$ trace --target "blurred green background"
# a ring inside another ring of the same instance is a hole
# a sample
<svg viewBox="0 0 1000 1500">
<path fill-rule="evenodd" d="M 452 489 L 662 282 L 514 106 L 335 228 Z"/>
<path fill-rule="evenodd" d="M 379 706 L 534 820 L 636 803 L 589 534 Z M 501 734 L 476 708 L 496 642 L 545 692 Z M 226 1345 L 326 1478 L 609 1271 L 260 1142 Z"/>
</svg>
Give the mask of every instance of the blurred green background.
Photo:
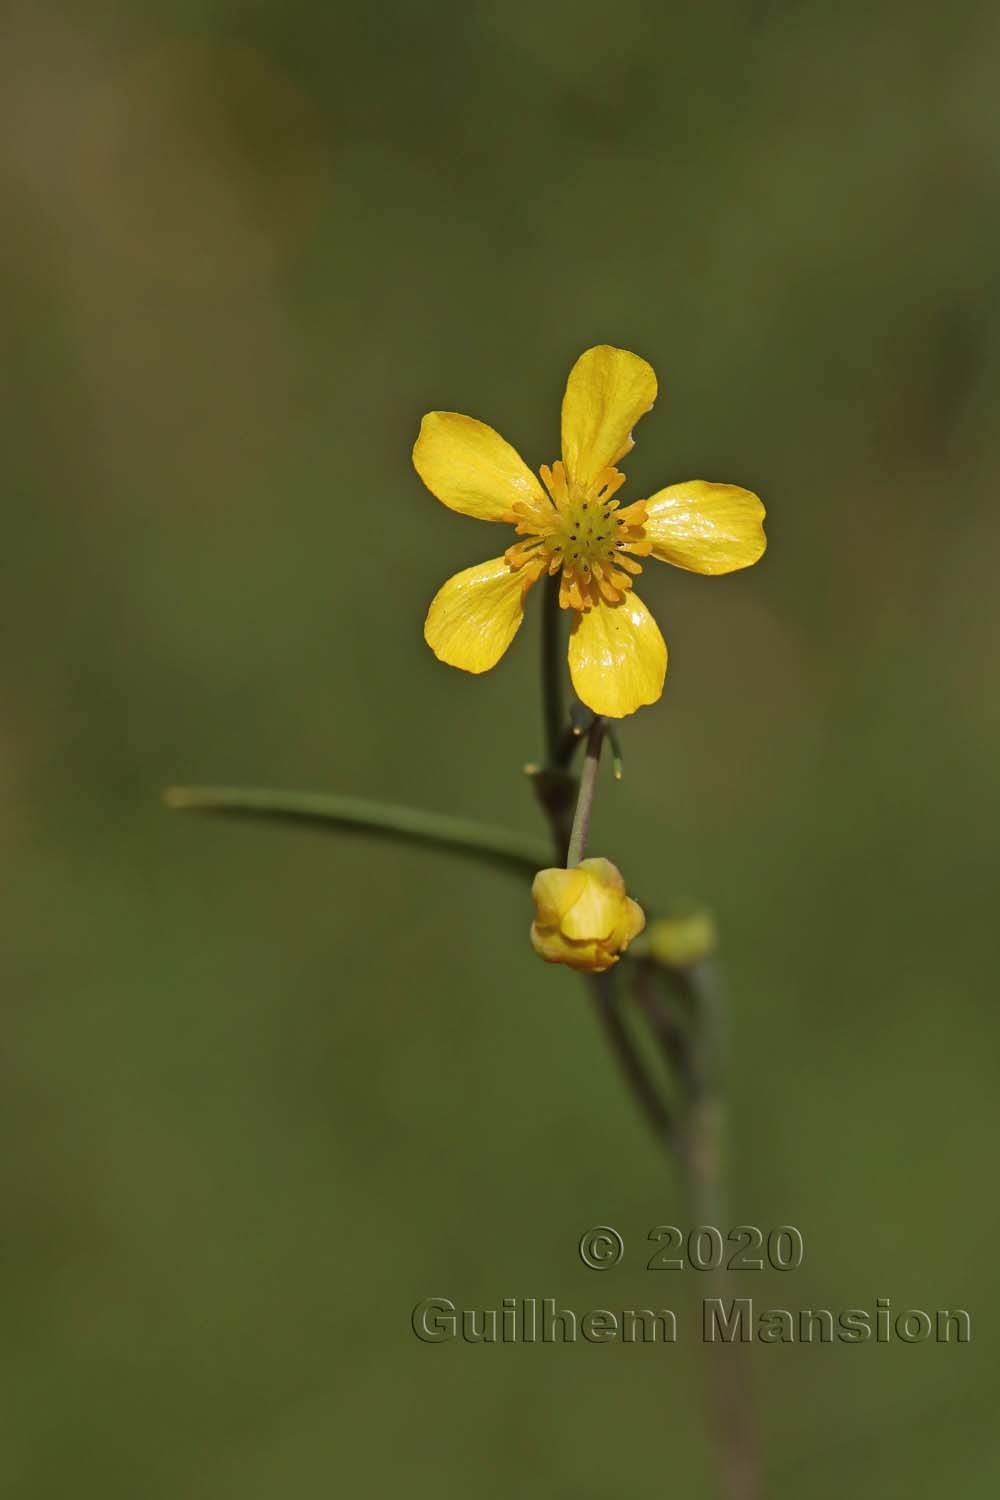
<svg viewBox="0 0 1000 1500">
<path fill-rule="evenodd" d="M 0 56 L 0 333 L 3 337 L 0 742 L 4 1036 L 0 1053 L 4 1494 L 222 1500 L 330 1493 L 578 1497 L 712 1494 L 712 1456 L 702 1417 L 703 1348 L 422 1346 L 409 1329 L 413 1302 L 437 1294 L 470 1308 L 551 1295 L 570 1307 L 693 1306 L 701 1283 L 645 1272 L 647 1229 L 681 1215 L 676 1189 L 609 1064 L 579 982 L 532 957 L 527 892 L 506 876 L 360 840 L 198 821 L 160 810 L 162 784 L 219 781 L 338 789 L 539 829 L 521 764 L 540 753 L 536 609 L 498 670 L 477 680 L 438 665 L 420 638 L 425 605 L 446 575 L 498 551 L 495 534 L 438 506 L 412 473 L 408 454 L 423 410 L 457 408 L 492 422 L 535 464 L 555 458 L 561 386 L 578 352 L 602 340 L 635 349 L 656 366 L 662 394 L 629 462 L 629 498 L 694 475 L 752 486 L 768 503 L 770 548 L 761 566 L 721 581 L 653 568 L 643 588 L 672 651 L 665 697 L 626 725 L 627 781 L 603 786 L 591 847 L 618 860 L 643 894 L 710 901 L 724 933 L 733 1013 L 732 1222 L 798 1224 L 807 1242 L 803 1269 L 742 1289 L 764 1305 L 968 1307 L 972 1344 L 752 1348 L 748 1357 L 769 1497 L 993 1495 L 996 1076 L 997 587 L 1000 363 L 998 13 L 972 3 L 481 3 L 15 3 Z M 579 1265 L 575 1242 L 593 1222 L 621 1229 L 627 1261 L 603 1277 Z"/>
</svg>

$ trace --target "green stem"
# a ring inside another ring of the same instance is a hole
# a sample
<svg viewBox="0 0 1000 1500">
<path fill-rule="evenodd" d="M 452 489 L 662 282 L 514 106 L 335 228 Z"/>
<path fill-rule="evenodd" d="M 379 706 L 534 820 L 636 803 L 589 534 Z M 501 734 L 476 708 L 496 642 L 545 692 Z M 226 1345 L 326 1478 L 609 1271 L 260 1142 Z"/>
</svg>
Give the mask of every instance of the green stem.
<svg viewBox="0 0 1000 1500">
<path fill-rule="evenodd" d="M 605 1038 L 633 1098 L 668 1157 L 678 1164 L 684 1182 L 691 1224 L 722 1225 L 724 1216 L 721 1152 L 722 1100 L 720 1061 L 723 1021 L 717 971 L 703 963 L 685 977 L 694 1012 L 691 1034 L 673 1018 L 651 970 L 636 964 L 635 975 L 643 980 L 638 996 L 645 1018 L 661 1048 L 678 1095 L 676 1116 L 658 1079 L 649 1068 L 623 1014 L 620 991 L 621 974 L 614 971 L 588 976 L 588 985 Z M 544 597 L 541 669 L 547 764 L 535 780 L 536 792 L 550 823 L 558 863 L 571 867 L 581 862 L 586 846 L 606 725 L 598 716 L 591 725 L 572 826 L 566 833 L 573 782 L 568 772 L 574 748 L 573 730 L 565 728 L 562 693 L 562 649 L 557 579 L 549 578 Z M 714 1418 L 726 1500 L 756 1500 L 759 1491 L 752 1419 L 745 1382 L 731 1359 L 712 1359 Z M 621 750 L 614 735 L 609 733 L 619 776 Z"/>
<path fill-rule="evenodd" d="M 676 1148 L 676 1128 L 672 1112 L 633 1038 L 626 1024 L 616 990 L 616 975 L 614 969 L 589 976 L 596 1010 L 607 1040 L 634 1100 L 660 1144 L 670 1153 Z"/>
<path fill-rule="evenodd" d="M 586 846 L 606 721 L 596 716 L 589 729 L 585 762 L 571 830 L 568 815 L 575 783 L 567 770 L 579 739 L 572 726 L 564 726 L 561 684 L 562 655 L 559 629 L 558 580 L 551 577 L 547 582 L 543 620 L 541 673 L 547 744 L 547 767 L 535 779 L 537 796 L 550 822 L 557 864 L 571 866 L 579 861 Z M 674 1121 L 669 1107 L 626 1023 L 622 1011 L 616 976 L 611 971 L 586 976 L 598 1018 L 610 1050 L 635 1101 L 661 1144 L 670 1152 L 674 1141 Z"/>
<path fill-rule="evenodd" d="M 576 796 L 576 780 L 569 768 L 580 740 L 565 714 L 563 696 L 564 642 L 559 604 L 559 579 L 553 575 L 544 581 L 541 644 L 541 670 L 542 700 L 545 740 L 545 763 L 534 775 L 534 792 L 549 823 L 555 854 L 555 864 L 562 866 L 565 862 L 570 833 L 571 812 Z"/>
<path fill-rule="evenodd" d="M 252 788 L 208 787 L 175 787 L 167 790 L 163 797 L 168 807 L 236 817 L 243 817 L 318 826 L 327 829 L 358 830 L 393 840 L 413 843 L 477 859 L 530 878 L 549 861 L 549 851 L 544 843 L 508 830 L 442 814 L 346 796 Z"/>
<path fill-rule="evenodd" d="M 640 961 L 634 965 L 635 996 L 679 1090 L 678 1125 L 669 1143 L 680 1169 L 687 1224 L 723 1227 L 727 1220 L 723 1160 L 725 1007 L 719 970 L 711 957 L 684 969 L 665 969 Z M 740 1351 L 712 1347 L 705 1350 L 709 1392 L 723 1492 L 727 1500 L 756 1500 L 759 1495 L 758 1460 L 749 1380 Z M 725 1299 L 734 1295 L 730 1272 L 720 1269 L 708 1272 L 705 1289 L 709 1296 Z M 679 1002 L 687 1015 L 682 1023 L 675 1010 Z"/>
<path fill-rule="evenodd" d="M 690 1224 L 725 1225 L 726 1217 L 723 1153 L 724 1117 L 723 1086 L 725 1038 L 725 1008 L 719 969 L 711 957 L 691 967 L 686 978 L 694 1008 L 695 1034 L 692 1040 L 693 1091 L 677 1149 L 686 1186 Z M 755 1500 L 759 1493 L 759 1472 L 755 1430 L 748 1373 L 738 1350 L 707 1349 L 711 1400 L 714 1408 L 723 1490 L 728 1500 Z M 734 1294 L 730 1273 L 723 1269 L 709 1272 L 708 1295 L 725 1298 Z"/>
<path fill-rule="evenodd" d="M 577 802 L 566 857 L 567 869 L 580 862 L 586 849 L 604 734 L 604 719 L 596 717 L 590 729 Z"/>
</svg>

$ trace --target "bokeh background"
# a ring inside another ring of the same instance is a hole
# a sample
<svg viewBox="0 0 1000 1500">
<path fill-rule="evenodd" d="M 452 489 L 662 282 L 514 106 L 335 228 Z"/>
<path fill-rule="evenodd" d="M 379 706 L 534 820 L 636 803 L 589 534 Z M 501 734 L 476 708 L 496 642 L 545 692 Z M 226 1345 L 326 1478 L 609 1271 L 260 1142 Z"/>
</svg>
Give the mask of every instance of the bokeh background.
<svg viewBox="0 0 1000 1500">
<path fill-rule="evenodd" d="M 535 1 L 113 4 L 13 2 L 0 55 L 0 508 L 0 811 L 3 845 L 0 1238 L 3 1386 L 0 1485 L 9 1496 L 240 1500 L 328 1493 L 568 1497 L 713 1493 L 700 1348 L 423 1346 L 409 1330 L 413 1302 L 437 1294 L 478 1309 L 508 1296 L 553 1296 L 575 1309 L 669 1304 L 691 1329 L 699 1280 L 645 1272 L 647 1229 L 681 1215 L 677 1191 L 611 1069 L 579 983 L 531 956 L 527 892 L 507 876 L 356 839 L 200 821 L 161 810 L 160 787 L 180 780 L 330 788 L 539 828 L 521 766 L 540 752 L 536 611 L 499 669 L 476 680 L 437 665 L 420 637 L 425 604 L 445 576 L 498 550 L 487 528 L 444 511 L 417 482 L 408 455 L 423 410 L 452 407 L 491 421 L 535 463 L 554 458 L 561 385 L 576 354 L 602 340 L 636 349 L 657 367 L 662 395 L 629 462 L 630 495 L 694 474 L 748 485 L 768 502 L 770 549 L 759 568 L 719 581 L 654 568 L 644 588 L 672 650 L 665 697 L 626 725 L 627 781 L 603 786 L 593 839 L 650 898 L 709 901 L 724 933 L 732 1009 L 732 1222 L 798 1224 L 807 1242 L 803 1269 L 744 1287 L 762 1305 L 968 1307 L 972 1344 L 752 1348 L 749 1359 L 769 1497 L 994 1495 L 996 1005 L 998 548 L 1000 14 L 981 4 Z M 627 1261 L 603 1277 L 578 1264 L 576 1239 L 593 1222 L 621 1229 Z"/>
</svg>

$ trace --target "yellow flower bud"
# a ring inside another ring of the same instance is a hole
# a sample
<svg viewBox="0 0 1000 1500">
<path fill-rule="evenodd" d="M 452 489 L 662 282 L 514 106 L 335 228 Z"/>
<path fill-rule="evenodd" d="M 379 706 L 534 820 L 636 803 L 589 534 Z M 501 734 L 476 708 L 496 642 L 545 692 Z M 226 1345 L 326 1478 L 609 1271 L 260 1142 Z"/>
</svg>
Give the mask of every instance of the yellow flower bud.
<svg viewBox="0 0 1000 1500">
<path fill-rule="evenodd" d="M 648 952 L 656 961 L 669 967 L 685 967 L 701 961 L 716 950 L 718 941 L 715 924 L 711 913 L 701 910 L 655 921 L 650 928 L 647 937 Z"/>
<path fill-rule="evenodd" d="M 588 972 L 602 972 L 610 968 L 645 926 L 645 916 L 639 904 L 627 896 L 624 879 L 614 864 L 604 858 L 588 858 L 571 869 L 551 868 L 538 872 L 531 888 L 537 916 L 530 931 L 534 950 L 547 962 L 560 963 Z"/>
</svg>

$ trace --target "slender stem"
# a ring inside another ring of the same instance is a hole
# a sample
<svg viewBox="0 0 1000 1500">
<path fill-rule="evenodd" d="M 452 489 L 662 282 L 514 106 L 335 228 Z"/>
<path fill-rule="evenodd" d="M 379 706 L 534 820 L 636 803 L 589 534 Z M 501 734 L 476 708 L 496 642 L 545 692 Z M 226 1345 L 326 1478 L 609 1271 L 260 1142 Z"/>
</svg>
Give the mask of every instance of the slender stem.
<svg viewBox="0 0 1000 1500">
<path fill-rule="evenodd" d="M 689 1030 L 678 1019 L 675 1007 L 670 1006 L 663 991 L 664 973 L 647 960 L 637 960 L 633 969 L 633 986 L 635 997 L 649 1029 L 663 1057 L 667 1070 L 683 1085 L 685 1094 L 689 1096 L 693 1086 L 691 1074 L 691 1048 Z"/>
<path fill-rule="evenodd" d="M 167 789 L 163 798 L 170 808 L 317 826 L 326 829 L 359 830 L 396 841 L 411 842 L 492 863 L 529 878 L 548 862 L 549 852 L 544 843 L 508 830 L 433 812 L 345 796 L 251 788 L 211 787 L 178 787 Z"/>
<path fill-rule="evenodd" d="M 544 580 L 541 646 L 541 675 L 545 740 L 545 764 L 534 775 L 534 788 L 537 799 L 548 821 L 555 851 L 555 863 L 561 866 L 565 863 L 570 834 L 571 814 L 576 794 L 576 780 L 569 768 L 579 744 L 579 738 L 565 714 L 563 701 L 564 641 L 559 603 L 559 579 L 554 575 Z"/>
<path fill-rule="evenodd" d="M 723 1226 L 726 1218 L 723 1157 L 724 1116 L 723 1087 L 725 1014 L 720 976 L 715 962 L 707 958 L 687 972 L 687 987 L 695 1008 L 690 1067 L 693 1091 L 676 1145 L 685 1186 L 690 1224 Z M 715 1345 L 706 1349 L 709 1365 L 710 1397 L 714 1411 L 724 1492 L 728 1500 L 757 1500 L 759 1493 L 759 1467 L 751 1400 L 740 1350 Z M 732 1293 L 730 1275 L 722 1269 L 709 1273 L 708 1295 L 720 1298 Z"/>
<path fill-rule="evenodd" d="M 722 1021 L 718 977 L 713 967 L 704 964 L 679 976 L 693 1010 L 689 1026 L 679 1025 L 654 974 L 644 965 L 635 965 L 641 1010 L 679 1088 L 677 1120 L 659 1081 L 650 1070 L 623 1016 L 619 991 L 620 971 L 587 976 L 598 1018 L 611 1051 L 640 1112 L 682 1176 L 691 1225 L 706 1224 L 721 1227 L 724 1221 L 721 1162 L 722 1100 L 720 1072 Z M 551 577 L 546 584 L 542 637 L 542 685 L 547 754 L 546 768 L 535 780 L 536 792 L 551 827 L 557 862 L 570 867 L 580 862 L 586 848 L 605 726 L 600 717 L 591 726 L 571 830 L 566 831 L 573 782 L 568 770 L 576 740 L 564 723 L 561 685 L 562 653 L 557 580 Z M 728 1346 L 711 1347 L 710 1356 L 714 1421 L 726 1500 L 758 1500 L 758 1467 L 746 1384 Z"/>
<path fill-rule="evenodd" d="M 579 861 L 586 844 L 604 729 L 604 720 L 596 717 L 589 731 L 586 758 L 571 832 L 568 821 L 569 799 L 574 783 L 568 769 L 580 737 L 563 720 L 561 681 L 562 659 L 558 602 L 558 580 L 550 577 L 546 586 L 542 641 L 542 679 L 548 762 L 542 774 L 535 777 L 536 792 L 550 822 L 557 864 L 568 866 Z M 673 1116 L 623 1019 L 612 971 L 587 977 L 600 1025 L 634 1099 L 659 1141 L 670 1150 L 674 1129 Z"/>
<path fill-rule="evenodd" d="M 590 729 L 577 802 L 566 857 L 566 864 L 568 868 L 580 863 L 586 849 L 604 734 L 604 719 L 596 717 Z"/>
<path fill-rule="evenodd" d="M 589 976 L 597 1013 L 606 1037 L 635 1100 L 659 1142 L 669 1151 L 673 1151 L 676 1143 L 675 1123 L 673 1116 L 631 1035 L 627 1028 L 616 996 L 614 970 Z"/>
<path fill-rule="evenodd" d="M 542 689 L 546 752 L 546 764 L 550 767 L 558 764 L 560 743 L 564 727 L 564 716 L 562 687 L 563 637 L 559 599 L 560 577 L 556 574 L 546 577 L 543 586 L 542 638 Z"/>
<path fill-rule="evenodd" d="M 683 1089 L 683 1102 L 671 1145 L 680 1171 L 687 1225 L 722 1227 L 726 1222 L 723 1153 L 724 1120 L 723 1087 L 725 1016 L 720 974 L 711 958 L 686 969 L 666 970 L 642 961 L 634 966 L 635 997 L 672 1073 Z M 715 1344 L 705 1350 L 708 1398 L 713 1416 L 723 1490 L 726 1500 L 758 1500 L 758 1462 L 751 1399 L 741 1350 Z M 707 1273 L 706 1296 L 723 1299 L 733 1295 L 730 1273 L 720 1268 Z M 684 1003 L 687 1020 L 677 1018 L 676 1002 Z"/>
</svg>

